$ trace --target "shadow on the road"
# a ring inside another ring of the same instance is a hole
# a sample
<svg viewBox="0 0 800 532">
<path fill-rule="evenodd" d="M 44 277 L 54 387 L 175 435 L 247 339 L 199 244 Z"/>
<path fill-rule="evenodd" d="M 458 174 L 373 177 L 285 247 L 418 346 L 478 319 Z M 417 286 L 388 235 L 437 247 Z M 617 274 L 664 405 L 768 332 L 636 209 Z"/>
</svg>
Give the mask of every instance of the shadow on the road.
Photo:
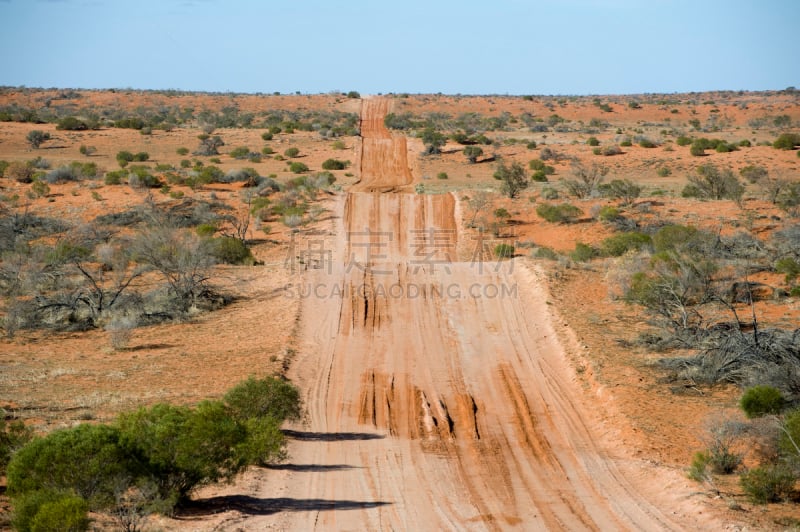
<svg viewBox="0 0 800 532">
<path fill-rule="evenodd" d="M 246 515 L 269 515 L 280 512 L 328 511 L 335 510 L 343 511 L 375 508 L 393 503 L 382 501 L 365 501 L 313 499 L 275 498 L 259 498 L 242 495 L 228 495 L 195 500 L 189 502 L 179 509 L 175 517 L 177 519 L 190 519 L 232 510 L 238 511 Z"/>
<path fill-rule="evenodd" d="M 309 432 L 286 429 L 282 432 L 289 438 L 304 441 L 337 441 L 360 440 L 365 440 L 384 439 L 385 435 L 371 433 L 349 432 Z"/>
<path fill-rule="evenodd" d="M 265 466 L 266 469 L 275 470 L 281 470 L 299 472 L 322 472 L 346 470 L 355 468 L 354 466 L 343 464 L 333 464 L 329 465 L 319 464 L 271 464 Z"/>
</svg>

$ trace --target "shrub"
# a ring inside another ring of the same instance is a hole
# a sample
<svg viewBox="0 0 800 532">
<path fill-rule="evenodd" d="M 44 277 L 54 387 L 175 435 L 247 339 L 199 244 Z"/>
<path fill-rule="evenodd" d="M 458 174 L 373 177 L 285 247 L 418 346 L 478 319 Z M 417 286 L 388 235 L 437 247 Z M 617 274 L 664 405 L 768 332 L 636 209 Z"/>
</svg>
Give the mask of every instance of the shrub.
<svg viewBox="0 0 800 532">
<path fill-rule="evenodd" d="M 545 164 L 545 162 L 540 159 L 532 159 L 529 163 L 529 168 L 533 171 L 540 171 L 544 173 L 544 175 L 553 175 L 555 172 L 555 167 Z"/>
<path fill-rule="evenodd" d="M 510 244 L 501 243 L 495 246 L 494 250 L 494 254 L 498 259 L 502 259 L 513 258 L 515 251 L 515 247 Z"/>
<path fill-rule="evenodd" d="M 705 156 L 705 144 L 695 141 L 691 143 L 690 152 L 691 156 Z"/>
<path fill-rule="evenodd" d="M 181 156 L 184 156 L 188 154 L 189 153 L 189 149 L 185 147 L 179 147 L 178 149 L 177 147 L 176 153 Z"/>
<path fill-rule="evenodd" d="M 218 136 L 201 135 L 200 144 L 197 149 L 193 154 L 200 156 L 210 156 L 219 155 L 218 147 L 219 148 L 225 145 L 222 139 Z"/>
<path fill-rule="evenodd" d="M 767 177 L 768 175 L 768 171 L 765 167 L 757 165 L 749 165 L 740 169 L 740 175 L 750 183 L 754 184 Z"/>
<path fill-rule="evenodd" d="M 587 262 L 599 255 L 596 249 L 589 245 L 581 242 L 577 242 L 574 250 L 570 254 L 571 259 L 577 262 Z"/>
<path fill-rule="evenodd" d="M 88 503 L 81 497 L 66 495 L 52 501 L 44 502 L 38 509 L 31 521 L 30 528 L 31 532 L 46 532 L 57 531 L 76 532 L 89 530 Z"/>
<path fill-rule="evenodd" d="M 530 150 L 536 149 L 537 148 L 537 144 L 536 141 L 531 141 L 526 144 L 526 148 Z"/>
<path fill-rule="evenodd" d="M 239 147 L 233 149 L 229 154 L 232 157 L 238 159 L 243 159 L 247 158 L 250 152 L 249 148 L 245 146 Z"/>
<path fill-rule="evenodd" d="M 800 145 L 800 134 L 792 133 L 782 133 L 773 143 L 773 147 L 777 149 L 788 150 L 795 149 L 793 148 Z"/>
<path fill-rule="evenodd" d="M 92 155 L 97 151 L 96 147 L 92 146 L 82 145 L 79 148 L 79 152 L 83 155 L 88 157 Z"/>
<path fill-rule="evenodd" d="M 584 212 L 578 207 L 568 203 L 565 203 L 558 205 L 544 203 L 536 207 L 536 211 L 537 215 L 549 222 L 554 223 L 570 223 L 576 221 Z"/>
<path fill-rule="evenodd" d="M 275 153 L 273 149 L 269 146 L 266 146 L 262 148 L 261 153 L 264 155 L 271 155 Z"/>
<path fill-rule="evenodd" d="M 309 167 L 303 163 L 301 162 L 292 162 L 289 166 L 289 170 L 293 173 L 300 174 L 298 173 L 303 173 L 309 171 Z"/>
<path fill-rule="evenodd" d="M 286 420 L 299 421 L 302 416 L 302 402 L 299 389 L 287 381 L 276 377 L 269 377 L 262 379 L 257 379 L 251 376 L 246 380 L 241 382 L 227 392 L 224 397 L 224 401 L 233 417 L 240 420 L 264 418 L 269 417 L 280 423 Z"/>
<path fill-rule="evenodd" d="M 342 150 L 346 149 L 346 146 L 343 140 L 337 140 L 333 142 L 331 146 L 333 150 Z"/>
<path fill-rule="evenodd" d="M 744 192 L 744 185 L 735 177 L 730 169 L 719 169 L 710 163 L 697 168 L 697 174 L 688 176 L 689 183 L 682 192 L 682 197 L 698 197 L 704 199 L 711 199 L 715 200 L 728 199 L 732 199 L 736 201 L 740 201 Z"/>
<path fill-rule="evenodd" d="M 463 149 L 463 153 L 465 157 L 466 157 L 470 164 L 475 164 L 478 158 L 484 153 L 482 148 L 478 146 L 472 145 L 468 145 Z"/>
<path fill-rule="evenodd" d="M 493 175 L 495 179 L 502 181 L 501 191 L 507 196 L 512 199 L 518 196 L 519 192 L 528 187 L 529 183 L 525 170 L 522 165 L 516 162 L 512 162 L 509 166 L 501 163 Z"/>
<path fill-rule="evenodd" d="M 31 183 L 36 169 L 25 163 L 15 161 L 9 164 L 4 173 L 5 176 L 18 182 L 24 184 Z"/>
<path fill-rule="evenodd" d="M 634 232 L 626 232 L 606 238 L 601 244 L 601 251 L 603 255 L 617 257 L 622 255 L 631 250 L 640 250 L 651 245 L 652 241 L 650 236 L 642 233 Z"/>
<path fill-rule="evenodd" d="M 70 491 L 87 500 L 93 509 L 103 508 L 113 503 L 115 490 L 123 479 L 128 478 L 140 469 L 133 455 L 127 453 L 119 446 L 120 432 L 111 426 L 82 424 L 70 429 L 55 431 L 42 438 L 34 439 L 14 455 L 8 466 L 8 493 L 13 498 L 41 490 Z"/>
<path fill-rule="evenodd" d="M 641 193 L 642 187 L 634 183 L 627 179 L 622 180 L 616 179 L 607 184 L 601 184 L 598 188 L 605 196 L 622 200 L 623 205 L 630 205 Z"/>
<path fill-rule="evenodd" d="M 629 138 L 627 138 L 620 142 L 619 146 L 624 147 L 631 147 L 632 145 L 632 140 Z"/>
<path fill-rule="evenodd" d="M 726 153 L 734 151 L 738 151 L 738 147 L 734 144 L 729 143 L 725 142 L 721 142 L 716 145 L 715 150 L 718 153 Z"/>
<path fill-rule="evenodd" d="M 4 160 L 0 160 L 0 177 L 4 177 L 5 175 L 6 170 L 10 164 L 9 162 Z"/>
<path fill-rule="evenodd" d="M 638 143 L 640 147 L 647 148 L 655 148 L 658 146 L 656 143 L 649 139 L 645 138 L 641 138 Z"/>
<path fill-rule="evenodd" d="M 107 185 L 117 185 L 121 184 L 123 178 L 127 176 L 128 172 L 124 170 L 115 171 L 107 172 L 104 178 L 104 183 Z"/>
<path fill-rule="evenodd" d="M 559 193 L 557 189 L 550 187 L 543 187 L 541 193 L 542 198 L 546 200 L 555 200 L 559 198 Z"/>
<path fill-rule="evenodd" d="M 776 261 L 774 266 L 775 272 L 785 274 L 785 282 L 789 283 L 791 282 L 800 275 L 800 264 L 794 258 L 786 257 Z"/>
<path fill-rule="evenodd" d="M 49 133 L 39 130 L 31 130 L 26 136 L 26 140 L 33 149 L 38 149 L 43 143 L 51 138 Z"/>
<path fill-rule="evenodd" d="M 263 133 L 262 132 L 261 139 L 265 141 L 269 141 L 273 140 L 274 136 L 272 132 L 268 131 L 267 131 Z"/>
<path fill-rule="evenodd" d="M 441 133 L 435 130 L 431 127 L 427 127 L 419 135 L 425 147 L 424 155 L 432 155 L 441 153 L 441 149 L 446 143 L 447 138 Z"/>
<path fill-rule="evenodd" d="M 347 98 L 352 99 L 359 99 L 360 97 L 360 93 L 357 91 L 349 91 L 347 94 Z"/>
<path fill-rule="evenodd" d="M 752 469 L 740 475 L 740 485 L 753 503 L 760 504 L 766 504 L 770 502 L 778 502 L 788 498 L 793 492 L 797 478 L 787 467 L 780 465 L 769 465 Z"/>
<path fill-rule="evenodd" d="M 587 139 L 586 144 L 590 146 L 599 146 L 600 142 L 596 137 L 592 136 Z"/>
<path fill-rule="evenodd" d="M 290 147 L 283 152 L 284 156 L 289 158 L 293 158 L 297 157 L 300 153 L 299 149 L 295 147 Z"/>
<path fill-rule="evenodd" d="M 746 390 L 740 400 L 740 406 L 748 418 L 754 418 L 763 416 L 767 414 L 778 414 L 783 408 L 785 401 L 781 393 L 777 388 L 767 385 L 757 385 Z"/>
<path fill-rule="evenodd" d="M 692 138 L 687 136 L 682 135 L 678 137 L 677 136 L 676 143 L 678 146 L 686 146 L 692 144 L 693 140 Z"/>
<path fill-rule="evenodd" d="M 322 163 L 322 169 L 327 170 L 343 170 L 348 167 L 349 161 L 342 161 L 335 159 L 330 158 L 326 160 Z"/>
<path fill-rule="evenodd" d="M 654 249 L 658 253 L 673 251 L 697 238 L 700 234 L 696 228 L 691 226 L 671 225 L 663 227 L 656 232 L 652 238 Z"/>
<path fill-rule="evenodd" d="M 604 156 L 610 156 L 619 155 L 623 153 L 620 147 L 615 145 L 610 145 L 603 148 L 600 153 Z"/>
<path fill-rule="evenodd" d="M 146 152 L 137 152 L 137 153 L 133 155 L 132 161 L 135 162 L 145 162 L 149 160 L 149 154 Z"/>
<path fill-rule="evenodd" d="M 597 219 L 604 222 L 614 222 L 622 218 L 619 209 L 610 205 L 606 205 L 601 207 L 597 215 Z"/>
<path fill-rule="evenodd" d="M 73 116 L 68 116 L 63 118 L 62 118 L 57 122 L 56 129 L 59 130 L 74 130 L 76 131 L 89 129 L 86 123 Z"/>
<path fill-rule="evenodd" d="M 32 438 L 32 431 L 24 425 L 23 421 L 13 421 L 9 423 L 5 421 L 5 412 L 0 409 L 0 477 L 4 474 L 7 466 L 14 452 L 25 445 Z"/>
<path fill-rule="evenodd" d="M 698 451 L 693 456 L 691 464 L 687 472 L 689 478 L 698 482 L 704 482 L 708 477 L 708 473 L 707 471 L 710 458 L 708 452 Z"/>
<path fill-rule="evenodd" d="M 50 188 L 46 182 L 41 180 L 37 178 L 33 182 L 31 186 L 31 190 L 34 195 L 39 198 L 48 196 L 50 193 Z"/>
<path fill-rule="evenodd" d="M 558 254 L 552 249 L 547 247 L 541 246 L 543 247 L 538 247 L 535 251 L 533 255 L 536 258 L 551 260 L 555 260 L 558 258 Z"/>
<path fill-rule="evenodd" d="M 440 180 L 447 180 L 449 177 L 447 173 L 445 172 L 439 172 L 436 177 Z"/>
<path fill-rule="evenodd" d="M 119 151 L 116 155 L 116 159 L 119 165 L 123 168 L 127 165 L 134 160 L 134 154 L 128 151 Z"/>
<path fill-rule="evenodd" d="M 62 501 L 66 501 L 64 513 L 73 516 L 72 530 L 86 530 L 88 525 L 88 519 L 85 523 L 86 527 L 78 520 L 74 520 L 75 513 L 75 507 L 84 509 L 82 513 L 85 520 L 88 508 L 84 500 L 68 492 L 52 490 L 40 490 L 15 497 L 13 504 L 13 510 L 11 522 L 16 530 L 20 532 L 29 532 L 33 530 L 34 523 L 41 510 L 45 509 L 36 529 L 52 531 L 70 529 L 57 526 L 46 528 L 44 526 Z M 73 510 L 66 510 L 72 506 Z M 52 524 L 58 525 L 60 523 L 56 522 Z"/>
<path fill-rule="evenodd" d="M 547 182 L 549 181 L 546 174 L 544 170 L 535 170 L 531 176 L 531 180 L 535 182 Z"/>
<path fill-rule="evenodd" d="M 230 264 L 253 264 L 254 260 L 251 250 L 240 239 L 227 236 L 212 239 L 210 249 L 211 255 L 220 262 Z"/>
</svg>

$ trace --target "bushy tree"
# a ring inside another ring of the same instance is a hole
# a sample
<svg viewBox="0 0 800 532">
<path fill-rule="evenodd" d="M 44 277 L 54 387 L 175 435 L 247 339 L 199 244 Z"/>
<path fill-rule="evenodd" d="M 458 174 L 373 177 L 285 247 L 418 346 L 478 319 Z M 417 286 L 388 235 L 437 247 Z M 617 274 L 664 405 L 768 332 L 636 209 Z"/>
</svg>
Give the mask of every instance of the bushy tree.
<svg viewBox="0 0 800 532">
<path fill-rule="evenodd" d="M 715 200 L 730 199 L 740 202 L 744 192 L 744 185 L 737 179 L 729 168 L 721 169 L 712 164 L 706 164 L 697 168 L 697 174 L 688 176 L 689 184 L 684 189 L 682 193 L 683 197 L 696 197 Z"/>
<path fill-rule="evenodd" d="M 740 399 L 740 406 L 748 418 L 754 418 L 763 416 L 769 414 L 778 414 L 783 408 L 785 401 L 780 390 L 772 386 L 766 385 L 758 385 L 747 389 Z"/>
<path fill-rule="evenodd" d="M 463 153 L 469 162 L 471 164 L 475 164 L 478 158 L 484 153 L 482 148 L 478 146 L 474 145 L 468 145 L 464 147 Z"/>
<path fill-rule="evenodd" d="M 224 400 L 232 415 L 238 419 L 259 418 L 270 417 L 279 422 L 286 420 L 299 420 L 302 415 L 302 402 L 298 389 L 289 382 L 276 377 L 257 379 L 252 376 L 240 383 L 226 393 Z"/>
<path fill-rule="evenodd" d="M 445 135 L 428 126 L 421 132 L 420 137 L 425 147 L 424 155 L 432 155 L 441 153 L 441 149 L 446 143 L 447 139 Z"/>
<path fill-rule="evenodd" d="M 494 178 L 502 182 L 501 189 L 503 194 L 512 199 L 517 197 L 522 190 L 526 189 L 529 185 L 528 177 L 524 168 L 519 162 L 513 162 L 509 165 L 501 163 L 493 175 Z"/>
<path fill-rule="evenodd" d="M 39 130 L 32 130 L 27 133 L 26 139 L 32 149 L 37 149 L 46 141 L 51 139 L 50 133 Z"/>
</svg>

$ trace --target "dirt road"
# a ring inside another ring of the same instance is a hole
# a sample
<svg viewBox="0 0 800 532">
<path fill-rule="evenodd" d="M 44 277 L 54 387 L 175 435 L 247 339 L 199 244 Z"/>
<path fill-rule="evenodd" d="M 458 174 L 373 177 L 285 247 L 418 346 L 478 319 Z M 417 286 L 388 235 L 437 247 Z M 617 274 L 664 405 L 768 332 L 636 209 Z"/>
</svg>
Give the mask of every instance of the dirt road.
<svg viewBox="0 0 800 532">
<path fill-rule="evenodd" d="M 655 495 L 670 481 L 644 465 L 611 454 L 607 442 L 612 431 L 597 413 L 604 404 L 578 387 L 566 355 L 565 336 L 548 305 L 546 291 L 537 271 L 519 262 L 477 263 L 469 250 L 476 246 L 459 231 L 455 197 L 377 192 L 398 189 L 411 183 L 402 137 L 393 137 L 382 125 L 388 101 L 366 99 L 362 114 L 361 180 L 339 204 L 331 239 L 319 242 L 320 258 L 286 297 L 303 297 L 301 344 L 289 374 L 303 390 L 310 421 L 292 430 L 291 461 L 270 471 L 252 493 L 257 501 L 270 501 L 276 511 L 253 512 L 222 524 L 222 528 L 301 530 L 539 530 L 697 529 L 711 526 L 670 495 Z"/>
</svg>

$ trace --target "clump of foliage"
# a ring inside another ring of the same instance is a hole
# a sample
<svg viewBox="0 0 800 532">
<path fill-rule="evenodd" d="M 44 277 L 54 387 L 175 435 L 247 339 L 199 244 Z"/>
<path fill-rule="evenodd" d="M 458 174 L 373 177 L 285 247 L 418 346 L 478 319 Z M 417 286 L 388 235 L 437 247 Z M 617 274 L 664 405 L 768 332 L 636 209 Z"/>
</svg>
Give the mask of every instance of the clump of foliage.
<svg viewBox="0 0 800 532">
<path fill-rule="evenodd" d="M 772 386 L 766 385 L 756 385 L 746 390 L 740 400 L 740 406 L 748 418 L 754 418 L 763 416 L 769 414 L 779 414 L 785 405 L 785 400 L 780 390 Z"/>
<path fill-rule="evenodd" d="M 512 199 L 517 197 L 522 190 L 526 189 L 529 185 L 528 177 L 523 166 L 517 162 L 512 162 L 509 166 L 504 163 L 500 164 L 493 175 L 494 178 L 502 182 L 501 190 L 503 194 Z"/>
<path fill-rule="evenodd" d="M 568 203 L 557 205 L 546 203 L 542 203 L 536 207 L 536 213 L 545 220 L 552 223 L 571 223 L 577 221 L 578 218 L 583 215 L 583 211 L 578 207 Z"/>
</svg>

